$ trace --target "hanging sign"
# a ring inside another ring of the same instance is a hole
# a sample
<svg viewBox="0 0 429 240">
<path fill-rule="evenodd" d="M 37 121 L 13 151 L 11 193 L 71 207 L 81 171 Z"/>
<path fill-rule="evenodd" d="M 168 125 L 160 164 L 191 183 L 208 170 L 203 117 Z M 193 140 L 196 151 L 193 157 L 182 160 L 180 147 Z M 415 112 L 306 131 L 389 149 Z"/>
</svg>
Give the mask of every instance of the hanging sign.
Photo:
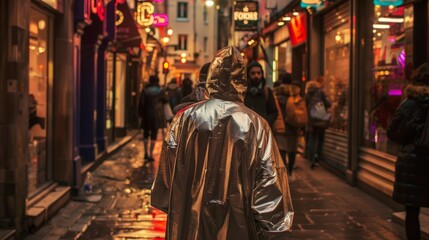
<svg viewBox="0 0 429 240">
<path fill-rule="evenodd" d="M 306 15 L 302 13 L 299 14 L 299 15 L 293 18 L 292 19 L 288 24 L 288 28 L 290 36 L 290 38 L 292 46 L 296 46 L 306 41 Z"/>
<path fill-rule="evenodd" d="M 251 1 L 237 1 L 234 8 L 234 15 L 235 31 L 257 31 L 258 29 L 258 2 L 254 1 L 250 2 Z"/>
<path fill-rule="evenodd" d="M 310 7 L 312 7 L 317 8 L 322 6 L 323 4 L 323 0 L 301 0 L 301 7 L 305 8 Z"/>
<path fill-rule="evenodd" d="M 125 49 L 123 48 L 135 47 L 139 47 L 141 43 L 141 37 L 136 24 L 132 16 L 131 11 L 126 1 L 121 4 L 117 4 L 116 17 L 116 39 L 120 44 L 120 48 Z"/>
<path fill-rule="evenodd" d="M 403 4 L 403 0 L 374 0 L 374 5 L 387 6 L 398 6 Z"/>
</svg>

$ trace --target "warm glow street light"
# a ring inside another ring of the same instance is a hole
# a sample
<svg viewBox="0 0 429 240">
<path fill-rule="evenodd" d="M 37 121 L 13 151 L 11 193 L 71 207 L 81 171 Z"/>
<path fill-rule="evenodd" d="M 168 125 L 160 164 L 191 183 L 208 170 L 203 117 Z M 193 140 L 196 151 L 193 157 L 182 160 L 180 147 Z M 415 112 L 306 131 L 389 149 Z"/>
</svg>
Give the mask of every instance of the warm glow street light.
<svg viewBox="0 0 429 240">
<path fill-rule="evenodd" d="M 169 42 L 170 38 L 168 37 L 163 37 L 162 40 L 162 42 L 166 44 L 167 43 Z"/>
<path fill-rule="evenodd" d="M 205 3 L 206 6 L 208 7 L 212 7 L 214 5 L 214 1 L 212 0 L 206 0 Z"/>
<path fill-rule="evenodd" d="M 168 28 L 167 33 L 167 35 L 171 36 L 173 33 L 173 29 L 172 28 Z"/>
</svg>

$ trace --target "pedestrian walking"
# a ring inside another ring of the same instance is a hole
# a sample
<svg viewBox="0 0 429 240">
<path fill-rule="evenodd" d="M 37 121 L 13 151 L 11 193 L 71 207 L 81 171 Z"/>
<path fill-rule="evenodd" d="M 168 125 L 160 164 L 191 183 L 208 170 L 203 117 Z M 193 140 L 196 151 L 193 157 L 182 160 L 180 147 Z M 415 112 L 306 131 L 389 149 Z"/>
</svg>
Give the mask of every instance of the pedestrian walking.
<svg viewBox="0 0 429 240">
<path fill-rule="evenodd" d="M 153 152 L 158 131 L 159 128 L 163 128 L 165 124 L 165 120 L 163 108 L 163 104 L 167 102 L 167 99 L 164 98 L 165 95 L 161 88 L 159 84 L 159 78 L 156 76 L 150 76 L 149 80 L 149 84 L 144 87 L 140 95 L 139 110 L 141 121 L 141 127 L 143 130 L 143 139 L 145 151 L 144 159 L 148 161 L 153 161 Z"/>
<path fill-rule="evenodd" d="M 308 113 L 309 118 L 307 130 L 308 136 L 308 156 L 311 162 L 311 168 L 313 169 L 317 166 L 321 156 L 324 140 L 325 131 L 329 124 L 330 119 L 330 115 L 326 110 L 331 107 L 331 103 L 326 96 L 323 90 L 324 78 L 323 76 L 319 76 L 316 80 L 312 80 L 307 83 L 305 92 L 306 94 L 305 100 L 306 102 Z"/>
<path fill-rule="evenodd" d="M 302 129 L 305 124 L 304 122 L 302 126 L 296 126 L 296 125 L 286 121 L 288 117 L 294 114 L 295 109 L 287 108 L 287 104 L 291 97 L 295 97 L 300 96 L 301 90 L 299 81 L 293 81 L 290 73 L 284 73 L 279 80 L 280 84 L 276 84 L 273 90 L 275 98 L 278 102 L 279 108 L 280 109 L 279 114 L 284 122 L 284 131 L 282 134 L 281 132 L 275 133 L 278 145 L 288 172 L 289 180 L 293 181 L 294 179 L 293 170 L 295 165 L 295 161 L 298 147 L 298 140 L 301 135 L 302 137 Z M 307 109 L 301 110 L 307 115 Z M 305 106 L 304 99 L 303 101 L 301 97 L 302 104 Z"/>
<path fill-rule="evenodd" d="M 169 133 L 164 140 L 158 172 L 152 188 L 152 205 L 168 214 L 166 233 L 166 239 L 223 239 L 228 240 L 235 239 L 285 239 L 285 234 L 290 229 L 294 215 L 285 168 L 268 123 L 261 117 L 242 103 L 247 89 L 246 71 L 241 54 L 235 47 L 229 46 L 218 51 L 211 64 L 206 85 L 209 93 L 209 99 L 189 106 L 179 112 L 173 120 Z"/>
<path fill-rule="evenodd" d="M 191 79 L 187 77 L 188 78 L 183 79 L 181 86 L 181 95 L 183 99 L 185 97 L 193 91 L 193 83 Z"/>
<path fill-rule="evenodd" d="M 169 102 L 171 109 L 173 109 L 179 104 L 182 97 L 181 90 L 180 86 L 177 83 L 176 77 L 170 80 L 170 81 L 165 88 L 165 91 L 168 97 Z"/>
<path fill-rule="evenodd" d="M 245 105 L 257 113 L 265 119 L 266 119 L 270 126 L 272 127 L 273 124 L 278 115 L 278 113 L 275 102 L 272 90 L 266 84 L 266 79 L 264 78 L 264 74 L 262 66 L 257 62 L 253 62 L 248 65 L 247 70 L 248 86 L 247 91 L 244 102 Z"/>
<path fill-rule="evenodd" d="M 389 139 L 398 144 L 402 145 L 401 151 L 397 157 L 395 168 L 395 178 L 393 194 L 393 199 L 398 202 L 405 205 L 406 216 L 405 221 L 405 225 L 406 235 L 408 240 L 420 240 L 420 226 L 419 215 L 421 207 L 429 207 L 429 146 L 424 146 L 425 152 L 418 151 L 421 138 L 429 139 L 429 134 L 428 130 L 429 124 L 428 114 L 429 106 L 429 63 L 426 63 L 418 68 L 414 77 L 414 82 L 406 88 L 406 98 L 399 106 L 394 115 L 387 129 L 387 135 Z"/>
<path fill-rule="evenodd" d="M 206 63 L 201 67 L 199 77 L 199 82 L 196 87 L 192 90 L 192 92 L 180 100 L 180 104 L 179 104 L 172 110 L 176 113 L 180 110 L 189 105 L 203 100 L 208 99 L 208 93 L 205 86 L 206 84 L 207 76 L 210 63 Z"/>
</svg>

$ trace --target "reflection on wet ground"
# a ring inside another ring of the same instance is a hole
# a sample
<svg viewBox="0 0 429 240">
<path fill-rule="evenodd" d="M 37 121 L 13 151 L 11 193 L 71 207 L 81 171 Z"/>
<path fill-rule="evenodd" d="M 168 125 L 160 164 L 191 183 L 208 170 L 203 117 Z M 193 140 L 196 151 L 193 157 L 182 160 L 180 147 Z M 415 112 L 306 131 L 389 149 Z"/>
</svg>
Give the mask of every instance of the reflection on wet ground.
<svg viewBox="0 0 429 240">
<path fill-rule="evenodd" d="M 166 219 L 166 215 L 150 206 L 150 190 L 156 170 L 161 148 L 161 137 L 157 140 L 154 153 L 155 163 L 143 162 L 144 151 L 141 137 L 137 137 L 118 152 L 112 156 L 93 172 L 93 190 L 92 194 L 101 196 L 101 200 L 94 202 L 71 200 L 52 220 L 36 233 L 30 235 L 25 239 L 98 239 L 113 239 L 117 240 L 134 239 L 164 239 Z M 381 239 L 396 240 L 405 239 L 403 227 L 391 221 L 392 210 L 357 188 L 352 187 L 336 176 L 321 167 L 314 170 L 310 170 L 309 163 L 305 158 L 297 157 L 297 170 L 294 170 L 295 179 L 290 185 L 295 214 L 292 230 L 287 239 Z"/>
</svg>

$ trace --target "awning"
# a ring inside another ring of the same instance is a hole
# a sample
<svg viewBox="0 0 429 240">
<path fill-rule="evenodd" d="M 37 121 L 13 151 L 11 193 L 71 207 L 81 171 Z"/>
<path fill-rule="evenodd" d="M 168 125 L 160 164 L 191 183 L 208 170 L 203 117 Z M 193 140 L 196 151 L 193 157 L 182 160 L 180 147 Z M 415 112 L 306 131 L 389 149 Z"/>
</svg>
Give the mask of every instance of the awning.
<svg viewBox="0 0 429 240">
<path fill-rule="evenodd" d="M 130 9 L 127 3 L 127 1 L 123 1 L 123 3 L 117 3 L 116 30 L 116 35 L 117 47 L 119 52 L 126 51 L 131 48 L 141 48 L 142 39 L 137 27 Z"/>
</svg>

